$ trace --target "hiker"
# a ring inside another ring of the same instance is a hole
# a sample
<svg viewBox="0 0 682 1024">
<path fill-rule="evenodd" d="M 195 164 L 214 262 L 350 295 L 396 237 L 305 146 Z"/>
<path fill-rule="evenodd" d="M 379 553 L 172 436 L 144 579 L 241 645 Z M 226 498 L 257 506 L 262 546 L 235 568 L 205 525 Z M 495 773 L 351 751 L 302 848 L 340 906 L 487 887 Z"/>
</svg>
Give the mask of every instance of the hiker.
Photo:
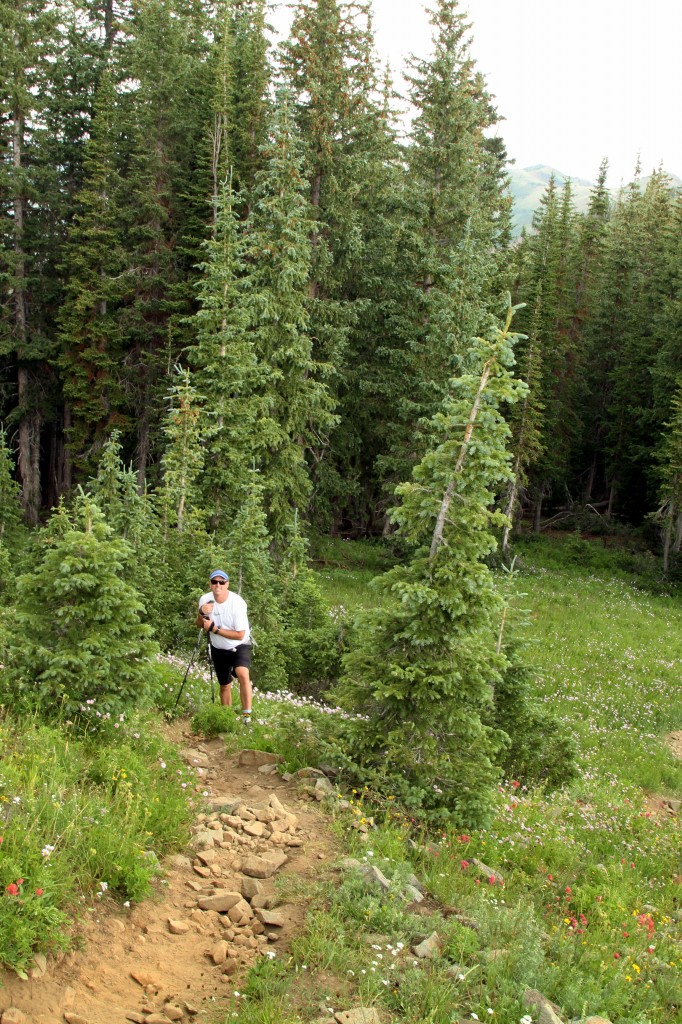
<svg viewBox="0 0 682 1024">
<path fill-rule="evenodd" d="M 229 591 L 229 575 L 219 568 L 209 574 L 211 590 L 200 598 L 196 625 L 202 627 L 209 635 L 211 656 L 220 688 L 221 705 L 232 706 L 232 679 L 235 675 L 239 683 L 242 717 L 245 724 L 251 724 L 252 688 L 250 678 L 250 659 L 251 655 L 250 634 L 246 602 L 237 594 Z"/>
</svg>

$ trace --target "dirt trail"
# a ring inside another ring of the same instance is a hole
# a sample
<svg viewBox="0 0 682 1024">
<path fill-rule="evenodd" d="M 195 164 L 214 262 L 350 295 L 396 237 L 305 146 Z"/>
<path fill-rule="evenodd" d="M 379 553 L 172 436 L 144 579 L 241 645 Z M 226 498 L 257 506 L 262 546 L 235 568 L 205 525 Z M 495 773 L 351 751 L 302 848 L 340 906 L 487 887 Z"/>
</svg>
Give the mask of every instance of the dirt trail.
<svg viewBox="0 0 682 1024">
<path fill-rule="evenodd" d="M 301 797 L 300 780 L 284 782 L 278 774 L 239 763 L 239 755 L 225 754 L 222 739 L 202 742 L 186 733 L 175 723 L 172 739 L 199 752 L 197 772 L 211 795 L 214 811 L 198 817 L 191 847 L 184 856 L 169 857 L 164 864 L 165 878 L 157 885 L 157 898 L 128 910 L 108 900 L 89 908 L 79 926 L 82 951 L 68 953 L 60 963 L 48 963 L 44 976 L 23 981 L 11 972 L 0 972 L 0 1020 L 5 1024 L 8 1008 L 15 1007 L 25 1014 L 22 1024 L 123 1024 L 127 1021 L 148 1024 L 207 1019 L 221 1005 L 231 1004 L 250 964 L 261 955 L 281 955 L 303 922 L 306 907 L 298 903 L 273 907 L 276 875 L 295 874 L 304 890 L 306 880 L 318 879 L 322 864 L 337 855 L 327 820 L 316 803 Z"/>
</svg>

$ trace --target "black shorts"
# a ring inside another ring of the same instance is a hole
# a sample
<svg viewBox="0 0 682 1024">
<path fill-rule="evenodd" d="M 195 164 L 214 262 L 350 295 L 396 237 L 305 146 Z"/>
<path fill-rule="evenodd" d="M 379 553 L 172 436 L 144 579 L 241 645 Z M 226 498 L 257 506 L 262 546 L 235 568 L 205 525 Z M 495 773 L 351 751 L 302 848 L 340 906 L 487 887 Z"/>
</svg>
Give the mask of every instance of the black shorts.
<svg viewBox="0 0 682 1024">
<path fill-rule="evenodd" d="M 242 644 L 233 649 L 219 648 L 211 644 L 211 656 L 218 681 L 221 686 L 229 685 L 236 675 L 235 668 L 240 667 L 250 668 L 251 658 L 251 644 Z"/>
</svg>

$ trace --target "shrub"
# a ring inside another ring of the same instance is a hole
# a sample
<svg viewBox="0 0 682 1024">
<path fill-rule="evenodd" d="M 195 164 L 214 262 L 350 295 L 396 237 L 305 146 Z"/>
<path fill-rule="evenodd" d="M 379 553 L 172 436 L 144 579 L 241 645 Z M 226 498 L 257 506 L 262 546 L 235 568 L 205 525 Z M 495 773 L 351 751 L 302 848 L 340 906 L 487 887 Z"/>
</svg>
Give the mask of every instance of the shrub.
<svg viewBox="0 0 682 1024">
<path fill-rule="evenodd" d="M 38 541 L 44 553 L 31 573 L 18 578 L 13 634 L 7 649 L 6 696 L 21 705 L 38 708 L 45 717 L 62 715 L 76 722 L 96 701 L 101 723 L 108 722 L 143 701 L 146 691 L 148 659 L 155 653 L 150 627 L 142 621 L 143 608 L 136 591 L 125 581 L 123 568 L 132 551 L 124 541 L 113 538 L 93 500 L 81 497 L 72 517 L 61 506 Z M 42 587 L 46 590 L 46 604 L 36 599 Z M 89 716 L 92 729 L 98 724 Z"/>
<path fill-rule="evenodd" d="M 214 703 L 206 703 L 195 714 L 192 720 L 192 728 L 195 733 L 210 737 L 225 733 L 236 732 L 239 724 L 233 708 Z"/>
</svg>

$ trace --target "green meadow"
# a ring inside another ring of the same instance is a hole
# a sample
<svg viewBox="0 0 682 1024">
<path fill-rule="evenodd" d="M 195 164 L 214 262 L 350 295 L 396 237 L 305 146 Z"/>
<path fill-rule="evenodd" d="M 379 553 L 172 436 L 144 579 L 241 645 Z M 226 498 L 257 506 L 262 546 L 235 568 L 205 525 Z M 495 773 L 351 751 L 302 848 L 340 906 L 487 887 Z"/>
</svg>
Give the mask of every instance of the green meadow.
<svg viewBox="0 0 682 1024">
<path fill-rule="evenodd" d="M 682 602 L 677 594 L 660 591 L 653 573 L 639 573 L 637 561 L 573 538 L 520 544 L 512 584 L 500 569 L 500 580 L 510 593 L 509 625 L 535 670 L 537 697 L 557 710 L 579 746 L 579 771 L 574 781 L 562 790 L 527 789 L 522 778 L 500 779 L 493 817 L 484 830 L 424 832 L 389 800 L 378 802 L 367 788 L 339 785 L 343 793 L 327 804 L 340 852 L 380 868 L 391 884 L 386 892 L 368 888 L 357 873 L 331 871 L 311 887 L 282 878 L 280 900 L 308 904 L 307 925 L 288 952 L 260 962 L 215 1024 L 301 1024 L 357 1004 L 376 1007 L 382 1021 L 438 1024 L 482 1020 L 511 1024 L 539 1022 L 539 1010 L 523 998 L 533 988 L 557 1005 L 562 1021 L 585 1021 L 596 1014 L 616 1024 L 674 1024 L 682 1015 L 682 828 L 674 800 L 682 796 L 682 767 L 665 744 L 666 733 L 682 728 L 678 690 L 682 650 Z M 26 973 L 33 949 L 53 950 L 70 942 L 69 915 L 106 895 L 122 902 L 144 899 L 154 888 L 159 855 L 182 847 L 202 797 L 173 750 L 157 738 L 163 712 L 171 713 L 186 661 L 165 660 L 153 669 L 153 708 L 111 726 L 97 741 L 13 718 L 6 708 L 0 727 L 5 756 L 0 775 L 0 932 L 2 961 Z M 289 770 L 323 760 L 337 710 L 294 695 L 257 694 L 251 745 L 282 752 Z M 327 600 L 348 619 L 374 599 L 369 580 L 391 562 L 383 547 L 338 542 L 314 551 L 317 577 Z M 181 705 L 204 733 L 227 732 L 225 743 L 234 748 L 243 737 L 227 728 L 200 672 L 192 672 Z M 434 931 L 438 936 L 436 956 L 421 960 L 412 949 Z M 416 907 L 408 888 L 415 874 L 428 898 Z"/>
</svg>

